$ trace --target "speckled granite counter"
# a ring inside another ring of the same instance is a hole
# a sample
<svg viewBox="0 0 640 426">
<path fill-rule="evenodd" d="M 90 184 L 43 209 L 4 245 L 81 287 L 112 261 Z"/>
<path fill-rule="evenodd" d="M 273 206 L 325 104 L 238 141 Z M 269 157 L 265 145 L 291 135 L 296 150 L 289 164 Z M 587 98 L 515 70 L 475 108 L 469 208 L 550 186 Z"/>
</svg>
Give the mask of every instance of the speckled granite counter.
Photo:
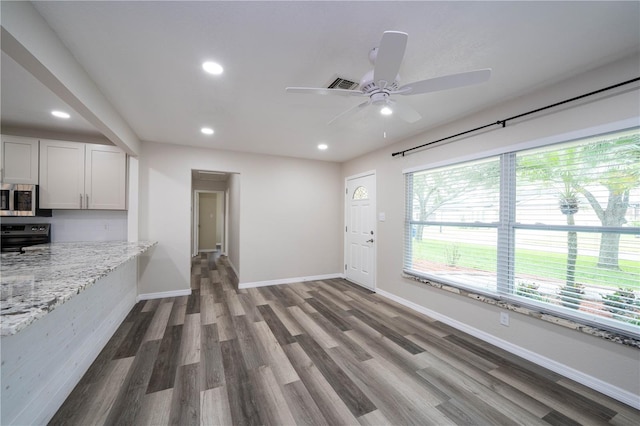
<svg viewBox="0 0 640 426">
<path fill-rule="evenodd" d="M 145 252 L 156 244 L 155 242 L 111 242 L 102 242 L 54 243 L 26 248 L 24 254 L 6 253 L 1 254 L 0 279 L 1 288 L 0 301 L 0 337 L 15 334 L 87 288 L 126 262 Z"/>
</svg>

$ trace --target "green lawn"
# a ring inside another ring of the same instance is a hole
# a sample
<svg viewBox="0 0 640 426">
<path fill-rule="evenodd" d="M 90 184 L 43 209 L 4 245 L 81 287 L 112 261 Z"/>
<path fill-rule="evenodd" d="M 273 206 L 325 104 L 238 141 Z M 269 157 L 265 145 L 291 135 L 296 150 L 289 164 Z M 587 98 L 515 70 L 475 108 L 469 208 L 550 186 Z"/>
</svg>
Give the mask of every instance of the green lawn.
<svg viewBox="0 0 640 426">
<path fill-rule="evenodd" d="M 640 289 L 640 261 L 619 260 L 620 271 L 597 268 L 597 257 L 581 255 L 577 258 L 576 271 L 576 282 L 588 285 L 595 285 L 616 288 L 620 287 Z M 566 254 L 546 252 L 524 249 L 516 249 L 516 275 L 529 275 L 533 281 L 535 278 L 565 280 L 566 270 Z M 468 268 L 490 272 L 496 272 L 496 251 L 494 246 L 458 242 L 455 244 L 458 256 L 455 267 Z M 444 241 L 423 239 L 423 241 L 413 241 L 413 259 L 423 259 L 443 264 L 450 263 L 454 249 L 452 243 Z"/>
</svg>

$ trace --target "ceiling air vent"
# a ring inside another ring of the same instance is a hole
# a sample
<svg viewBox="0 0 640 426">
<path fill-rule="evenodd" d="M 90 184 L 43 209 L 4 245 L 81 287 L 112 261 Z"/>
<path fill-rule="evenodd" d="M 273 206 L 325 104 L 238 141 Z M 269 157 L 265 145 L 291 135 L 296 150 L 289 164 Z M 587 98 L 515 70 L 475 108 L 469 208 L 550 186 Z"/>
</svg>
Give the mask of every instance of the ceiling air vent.
<svg viewBox="0 0 640 426">
<path fill-rule="evenodd" d="M 358 83 L 350 80 L 339 77 L 337 77 L 332 83 L 328 85 L 329 90 L 330 89 L 341 89 L 350 90 L 355 89 L 358 85 Z"/>
</svg>

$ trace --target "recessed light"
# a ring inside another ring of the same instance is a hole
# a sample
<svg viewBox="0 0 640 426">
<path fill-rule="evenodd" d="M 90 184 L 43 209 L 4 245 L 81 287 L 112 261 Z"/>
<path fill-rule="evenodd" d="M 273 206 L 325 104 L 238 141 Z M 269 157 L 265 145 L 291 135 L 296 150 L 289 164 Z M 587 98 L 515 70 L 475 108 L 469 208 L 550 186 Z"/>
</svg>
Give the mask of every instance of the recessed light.
<svg viewBox="0 0 640 426">
<path fill-rule="evenodd" d="M 320 150 L 324 150 L 328 149 L 328 145 L 323 143 L 322 143 L 317 146 L 317 148 Z"/>
<path fill-rule="evenodd" d="M 214 75 L 219 75 L 223 73 L 223 67 L 219 64 L 214 62 L 208 61 L 203 63 L 202 68 L 207 72 Z"/>
<path fill-rule="evenodd" d="M 201 127 L 201 132 L 206 135 L 212 135 L 214 132 L 215 131 L 211 128 L 207 127 L 203 127 L 202 129 Z"/>
<path fill-rule="evenodd" d="M 380 113 L 383 115 L 391 115 L 392 113 L 392 109 L 386 106 L 382 108 L 381 107 Z"/>
<path fill-rule="evenodd" d="M 70 114 L 66 113 L 66 112 L 54 110 L 54 111 L 51 112 L 52 115 L 58 118 L 66 119 L 70 118 Z"/>
</svg>

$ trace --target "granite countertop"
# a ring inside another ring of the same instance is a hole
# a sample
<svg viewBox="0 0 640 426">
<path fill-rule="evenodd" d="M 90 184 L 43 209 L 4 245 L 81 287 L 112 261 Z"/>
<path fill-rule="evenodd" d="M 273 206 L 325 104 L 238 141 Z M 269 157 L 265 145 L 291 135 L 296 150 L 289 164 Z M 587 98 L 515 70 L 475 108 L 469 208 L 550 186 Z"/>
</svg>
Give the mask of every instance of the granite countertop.
<svg viewBox="0 0 640 426">
<path fill-rule="evenodd" d="M 101 278 L 106 276 L 121 265 L 150 249 L 157 242 L 134 242 L 109 241 L 97 242 L 52 243 L 25 248 L 25 253 L 5 253 L 1 254 L 0 279 L 1 288 L 0 301 L 0 337 L 15 334 L 82 291 L 88 288 Z"/>
</svg>

